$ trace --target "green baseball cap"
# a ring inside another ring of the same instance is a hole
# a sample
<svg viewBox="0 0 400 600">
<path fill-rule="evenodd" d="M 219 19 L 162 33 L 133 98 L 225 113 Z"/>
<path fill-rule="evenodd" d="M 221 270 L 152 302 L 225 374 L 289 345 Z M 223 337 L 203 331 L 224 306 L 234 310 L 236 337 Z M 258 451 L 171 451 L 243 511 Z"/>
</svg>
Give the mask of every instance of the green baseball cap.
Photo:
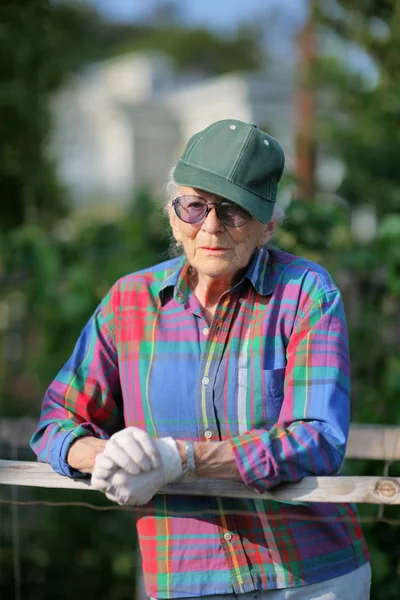
<svg viewBox="0 0 400 600">
<path fill-rule="evenodd" d="M 196 188 L 222 197 L 238 204 L 263 223 L 268 223 L 271 219 L 276 199 L 278 183 L 283 173 L 285 158 L 283 150 L 274 138 L 261 130 L 255 125 L 237 120 L 228 119 L 215 122 L 190 138 L 182 156 L 178 162 L 174 171 L 174 179 L 177 184 Z"/>
</svg>

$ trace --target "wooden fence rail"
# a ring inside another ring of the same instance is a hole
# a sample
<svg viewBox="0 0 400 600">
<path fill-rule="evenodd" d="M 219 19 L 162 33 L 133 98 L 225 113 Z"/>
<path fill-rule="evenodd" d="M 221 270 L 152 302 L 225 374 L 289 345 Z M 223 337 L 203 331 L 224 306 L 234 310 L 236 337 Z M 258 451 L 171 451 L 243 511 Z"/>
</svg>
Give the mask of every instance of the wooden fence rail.
<svg viewBox="0 0 400 600">
<path fill-rule="evenodd" d="M 393 461 L 400 460 L 400 426 L 396 426 L 367 424 L 358 424 L 352 423 L 350 427 L 347 447 L 346 452 L 346 458 L 357 459 L 365 459 L 387 461 Z"/>
<path fill-rule="evenodd" d="M 313 502 L 356 502 L 375 504 L 400 504 L 400 478 L 364 477 L 338 477 L 307 477 L 297 483 L 285 483 L 268 492 L 260 493 L 240 482 L 199 478 L 192 482 L 176 482 L 165 486 L 160 493 L 168 494 L 266 499 L 285 502 L 290 501 Z M 0 484 L 55 488 L 92 490 L 89 480 L 76 480 L 56 474 L 48 464 L 29 462 L 0 460 Z"/>
<path fill-rule="evenodd" d="M 269 499 L 285 502 L 290 501 L 313 502 L 349 502 L 379 504 L 400 504 L 400 478 L 372 476 L 354 477 L 338 476 L 336 477 L 307 477 L 298 483 L 282 484 L 269 492 L 261 494 L 242 483 L 223 480 L 215 480 L 200 478 L 192 482 L 176 482 L 163 488 L 162 493 L 168 494 L 205 495 L 246 498 Z M 380 460 L 389 463 L 400 459 L 400 427 L 371 425 L 351 424 L 346 454 L 347 458 Z M 91 490 L 90 480 L 71 479 L 56 474 L 49 465 L 42 463 L 4 460 L 0 460 L 0 484 L 8 485 Z M 36 426 L 37 421 L 28 418 L 16 419 L 0 419 L 0 441 L 14 449 L 13 455 L 16 459 L 15 452 L 28 446 L 30 437 Z"/>
</svg>

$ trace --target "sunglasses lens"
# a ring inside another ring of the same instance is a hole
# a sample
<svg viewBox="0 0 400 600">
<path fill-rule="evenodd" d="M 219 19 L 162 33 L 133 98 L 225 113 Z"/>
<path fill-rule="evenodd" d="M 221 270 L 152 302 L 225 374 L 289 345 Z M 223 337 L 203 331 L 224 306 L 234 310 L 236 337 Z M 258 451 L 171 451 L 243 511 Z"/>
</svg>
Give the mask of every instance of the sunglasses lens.
<svg viewBox="0 0 400 600">
<path fill-rule="evenodd" d="M 239 227 L 243 225 L 248 222 L 250 218 L 250 214 L 246 211 L 236 204 L 231 203 L 222 201 L 217 206 L 217 212 L 218 216 L 222 222 L 226 225 L 230 227 Z"/>
<path fill-rule="evenodd" d="M 177 215 L 184 222 L 192 224 L 200 222 L 204 217 L 207 211 L 207 202 L 203 199 L 197 196 L 180 196 L 174 200 L 174 208 Z"/>
</svg>

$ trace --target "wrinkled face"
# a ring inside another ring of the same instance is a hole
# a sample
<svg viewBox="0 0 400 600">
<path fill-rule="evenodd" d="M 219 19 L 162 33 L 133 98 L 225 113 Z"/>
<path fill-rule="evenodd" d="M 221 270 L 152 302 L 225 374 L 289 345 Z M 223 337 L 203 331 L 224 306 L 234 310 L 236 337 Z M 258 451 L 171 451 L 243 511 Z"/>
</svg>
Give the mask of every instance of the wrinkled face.
<svg viewBox="0 0 400 600">
<path fill-rule="evenodd" d="M 272 221 L 265 225 L 253 217 L 241 227 L 228 227 L 219 220 L 214 207 L 200 223 L 191 224 L 180 221 L 171 205 L 169 211 L 170 221 L 174 236 L 177 242 L 181 243 L 189 263 L 199 274 L 218 279 L 229 279 L 233 280 L 240 270 L 246 267 L 256 247 L 269 241 L 275 229 L 275 225 Z M 178 195 L 194 195 L 199 196 L 210 202 L 219 202 L 221 198 L 204 191 L 188 187 L 180 186 Z"/>
</svg>

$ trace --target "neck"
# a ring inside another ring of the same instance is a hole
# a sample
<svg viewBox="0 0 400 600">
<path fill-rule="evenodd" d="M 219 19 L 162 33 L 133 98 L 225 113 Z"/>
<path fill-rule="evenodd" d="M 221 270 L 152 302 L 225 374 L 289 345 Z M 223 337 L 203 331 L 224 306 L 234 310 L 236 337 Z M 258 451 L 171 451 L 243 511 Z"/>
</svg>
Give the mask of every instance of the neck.
<svg viewBox="0 0 400 600">
<path fill-rule="evenodd" d="M 204 309 L 213 313 L 213 310 L 222 294 L 228 290 L 238 281 L 240 274 L 234 277 L 230 276 L 218 278 L 214 278 L 194 271 L 189 276 L 189 284 L 193 292 L 203 308 Z"/>
</svg>

